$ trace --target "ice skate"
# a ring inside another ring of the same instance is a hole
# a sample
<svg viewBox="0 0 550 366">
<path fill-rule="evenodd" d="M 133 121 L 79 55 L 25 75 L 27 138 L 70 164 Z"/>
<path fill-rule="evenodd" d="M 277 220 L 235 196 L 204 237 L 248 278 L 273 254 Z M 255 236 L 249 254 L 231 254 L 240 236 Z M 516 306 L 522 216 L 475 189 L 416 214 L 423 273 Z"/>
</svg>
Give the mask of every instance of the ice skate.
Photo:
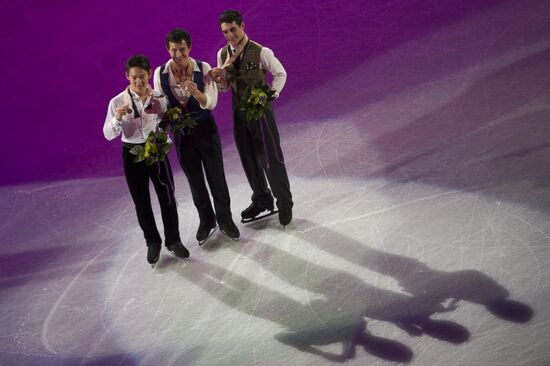
<svg viewBox="0 0 550 366">
<path fill-rule="evenodd" d="M 189 252 L 185 246 L 179 241 L 178 241 L 167 246 L 167 249 L 172 252 L 176 256 L 180 258 L 188 258 L 189 256 Z"/>
<path fill-rule="evenodd" d="M 147 245 L 148 249 L 147 258 L 148 263 L 151 264 L 151 267 L 154 268 L 159 259 L 160 255 L 161 247 L 161 243 L 151 243 Z"/>
<path fill-rule="evenodd" d="M 254 202 L 241 213 L 241 223 L 248 223 L 260 220 L 278 213 L 278 210 L 274 210 L 273 202 L 266 206 L 260 206 Z M 260 214 L 266 211 L 270 211 L 266 213 L 261 215 Z"/>
<path fill-rule="evenodd" d="M 214 234 L 217 231 L 218 227 L 219 226 L 216 226 L 212 229 L 211 229 L 207 236 L 203 239 L 198 241 L 198 245 L 201 246 L 207 242 Z"/>
<path fill-rule="evenodd" d="M 215 222 L 205 223 L 201 222 L 197 231 L 196 236 L 199 246 L 201 246 L 214 234 L 218 227 Z"/>
<path fill-rule="evenodd" d="M 235 224 L 231 218 L 228 222 L 221 224 L 220 225 L 220 229 L 224 234 L 230 238 L 235 241 L 238 241 L 239 235 L 240 237 L 240 232 Z"/>
<path fill-rule="evenodd" d="M 292 208 L 285 208 L 279 210 L 279 221 L 280 223 L 286 231 L 286 227 L 292 220 Z"/>
</svg>

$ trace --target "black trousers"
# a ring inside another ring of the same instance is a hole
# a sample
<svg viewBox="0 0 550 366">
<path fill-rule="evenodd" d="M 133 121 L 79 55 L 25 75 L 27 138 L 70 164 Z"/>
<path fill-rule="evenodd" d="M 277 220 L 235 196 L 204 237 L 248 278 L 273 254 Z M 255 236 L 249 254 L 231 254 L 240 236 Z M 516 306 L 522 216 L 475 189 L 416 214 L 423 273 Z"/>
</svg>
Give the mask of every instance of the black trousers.
<svg viewBox="0 0 550 366">
<path fill-rule="evenodd" d="M 244 113 L 234 108 L 234 137 L 244 171 L 253 193 L 251 198 L 253 202 L 261 206 L 272 205 L 274 195 L 277 200 L 276 204 L 279 209 L 291 208 L 293 204 L 289 181 L 280 144 L 279 133 L 275 121 L 273 110 L 269 108 L 266 113 L 266 119 L 254 122 L 247 122 Z M 270 190 L 266 181 L 269 181 Z"/>
<path fill-rule="evenodd" d="M 185 134 L 181 133 L 176 136 L 176 145 L 180 164 L 188 180 L 194 204 L 197 209 L 201 222 L 217 222 L 223 225 L 231 220 L 230 197 L 224 171 L 223 158 L 219 133 L 214 120 L 210 119 L 202 122 L 191 130 L 185 131 Z M 206 186 L 205 175 L 213 198 L 215 210 L 213 209 L 208 190 Z"/>
<path fill-rule="evenodd" d="M 152 181 L 158 198 L 161 210 L 161 214 L 164 227 L 165 241 L 166 246 L 180 241 L 180 236 L 178 224 L 178 216 L 176 202 L 173 191 L 170 187 L 173 187 L 173 177 L 171 167 L 168 158 L 164 162 L 160 162 L 147 167 L 145 162 L 134 163 L 135 156 L 129 152 L 131 147 L 130 143 L 123 146 L 123 159 L 124 171 L 129 190 L 134 203 L 139 224 L 144 233 L 144 236 L 147 244 L 156 243 L 163 243 L 156 225 L 151 204 L 151 200 L 149 188 L 149 181 Z"/>
</svg>

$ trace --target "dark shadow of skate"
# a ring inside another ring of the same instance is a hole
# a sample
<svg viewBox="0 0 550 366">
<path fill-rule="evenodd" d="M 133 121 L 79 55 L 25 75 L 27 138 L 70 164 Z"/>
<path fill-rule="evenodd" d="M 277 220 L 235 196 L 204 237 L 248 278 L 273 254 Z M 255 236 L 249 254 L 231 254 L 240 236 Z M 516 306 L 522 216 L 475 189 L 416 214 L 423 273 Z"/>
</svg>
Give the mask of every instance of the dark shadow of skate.
<svg viewBox="0 0 550 366">
<path fill-rule="evenodd" d="M 495 299 L 487 302 L 485 305 L 488 311 L 495 316 L 501 319 L 513 322 L 520 323 L 525 323 L 529 321 L 532 317 L 534 312 L 532 308 L 527 305 L 517 301 L 505 298 Z"/>
<path fill-rule="evenodd" d="M 413 357 L 413 351 L 401 343 L 394 340 L 366 334 L 359 344 L 362 345 L 365 351 L 370 354 L 381 359 L 394 362 L 405 363 L 410 362 Z"/>
<path fill-rule="evenodd" d="M 428 318 L 424 318 L 422 319 L 414 319 L 410 321 L 415 324 L 416 324 L 423 333 L 439 340 L 455 344 L 460 344 L 470 340 L 470 332 L 463 326 L 454 322 L 446 320 L 439 320 Z"/>
</svg>

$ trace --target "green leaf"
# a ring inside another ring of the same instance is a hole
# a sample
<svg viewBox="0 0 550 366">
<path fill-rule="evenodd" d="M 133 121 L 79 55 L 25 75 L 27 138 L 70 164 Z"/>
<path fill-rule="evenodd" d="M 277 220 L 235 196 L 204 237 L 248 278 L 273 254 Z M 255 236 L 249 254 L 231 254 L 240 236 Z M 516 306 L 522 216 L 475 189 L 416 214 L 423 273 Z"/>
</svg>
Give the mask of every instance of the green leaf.
<svg viewBox="0 0 550 366">
<path fill-rule="evenodd" d="M 142 145 L 137 145 L 133 147 L 132 147 L 129 152 L 134 155 L 138 155 L 138 156 L 143 154 L 144 153 L 144 149 Z"/>
<path fill-rule="evenodd" d="M 195 128 L 193 127 L 197 126 L 197 122 L 190 118 L 186 118 L 182 123 L 182 124 L 191 128 Z"/>
</svg>

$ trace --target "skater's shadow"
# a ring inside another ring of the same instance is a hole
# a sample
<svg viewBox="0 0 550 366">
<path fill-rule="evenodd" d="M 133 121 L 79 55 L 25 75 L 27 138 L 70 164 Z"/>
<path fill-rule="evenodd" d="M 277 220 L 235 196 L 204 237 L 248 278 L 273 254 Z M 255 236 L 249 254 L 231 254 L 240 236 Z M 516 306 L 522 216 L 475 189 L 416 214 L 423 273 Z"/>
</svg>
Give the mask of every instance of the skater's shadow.
<svg viewBox="0 0 550 366">
<path fill-rule="evenodd" d="M 362 243 L 322 226 L 303 219 L 296 219 L 296 224 L 300 229 L 298 236 L 321 249 L 345 260 L 362 266 L 370 270 L 393 278 L 398 281 L 403 290 L 417 298 L 423 298 L 434 303 L 443 303 L 447 301 L 455 305 L 461 300 L 484 306 L 490 313 L 504 320 L 522 323 L 529 321 L 533 315 L 533 310 L 527 305 L 509 298 L 509 291 L 485 273 L 475 270 L 441 271 L 430 268 L 425 264 L 415 259 L 374 249 Z"/>
<path fill-rule="evenodd" d="M 357 292 L 352 296 L 348 294 L 342 298 L 336 298 L 343 293 L 334 288 L 336 293 L 329 298 L 321 299 L 298 301 L 280 292 L 261 285 L 232 271 L 195 259 L 191 264 L 191 268 L 172 267 L 175 271 L 190 282 L 197 285 L 227 305 L 244 313 L 279 324 L 285 328 L 286 332 L 275 336 L 279 341 L 303 351 L 318 355 L 335 362 L 343 362 L 355 356 L 355 345 L 361 345 L 370 353 L 386 360 L 398 362 L 409 362 L 412 358 L 412 351 L 406 346 L 396 341 L 370 335 L 366 330 L 363 317 L 364 299 L 357 296 Z M 338 354 L 325 351 L 319 347 L 331 345 L 342 343 L 342 353 Z M 320 268 L 315 271 L 328 271 L 325 277 L 338 277 L 338 273 L 324 268 Z M 346 278 L 334 280 L 342 286 Z M 294 263 L 290 263 L 289 272 L 300 269 L 291 267 Z"/>
<path fill-rule="evenodd" d="M 441 340 L 456 344 L 463 343 L 469 339 L 469 331 L 463 326 L 451 321 L 431 319 L 430 315 L 454 310 L 455 306 L 444 306 L 437 298 L 404 294 L 368 284 L 360 278 L 347 272 L 331 269 L 293 255 L 276 247 L 257 242 L 253 250 L 241 253 L 256 261 L 265 269 L 292 286 L 302 288 L 308 293 L 321 294 L 326 301 L 310 301 L 309 305 L 322 323 L 330 323 L 336 317 L 342 316 L 350 320 L 345 323 L 356 324 L 355 328 L 350 328 L 345 342 L 349 348 L 339 356 L 332 355 L 331 359 L 343 358 L 348 360 L 354 353 L 355 345 L 363 345 L 368 352 L 374 355 L 391 354 L 383 351 L 386 347 L 395 348 L 393 355 L 398 357 L 390 360 L 404 362 L 409 359 L 403 349 L 400 350 L 395 341 L 375 342 L 373 336 L 364 327 L 360 326 L 363 317 L 392 323 L 414 336 L 425 334 Z M 288 333 L 280 335 L 276 338 L 287 344 L 292 344 L 299 348 L 304 349 L 304 342 L 309 342 L 316 337 L 309 330 L 301 331 L 290 329 Z M 336 247 L 346 244 L 340 241 L 331 244 Z M 365 343 L 366 339 L 373 341 Z"/>
<path fill-rule="evenodd" d="M 191 268 L 173 267 L 191 282 L 199 285 L 228 305 L 246 313 L 278 323 L 285 327 L 285 332 L 275 336 L 279 341 L 303 351 L 318 355 L 335 362 L 342 362 L 355 356 L 356 346 L 361 346 L 371 354 L 388 361 L 407 362 L 412 359 L 412 351 L 400 342 L 375 336 L 366 329 L 364 317 L 390 322 L 413 335 L 425 334 L 450 343 L 461 343 L 469 340 L 469 332 L 463 326 L 450 321 L 430 319 L 432 314 L 455 309 L 445 307 L 432 297 L 417 297 L 388 290 L 370 285 L 352 274 L 318 265 L 266 244 L 258 242 L 254 245 L 245 249 L 234 247 L 236 251 L 259 263 L 261 267 L 293 287 L 302 288 L 306 298 L 301 302 L 266 287 L 259 286 L 254 282 L 235 273 L 195 259 Z M 342 343 L 342 352 L 338 354 L 325 351 L 320 347 Z"/>
</svg>

